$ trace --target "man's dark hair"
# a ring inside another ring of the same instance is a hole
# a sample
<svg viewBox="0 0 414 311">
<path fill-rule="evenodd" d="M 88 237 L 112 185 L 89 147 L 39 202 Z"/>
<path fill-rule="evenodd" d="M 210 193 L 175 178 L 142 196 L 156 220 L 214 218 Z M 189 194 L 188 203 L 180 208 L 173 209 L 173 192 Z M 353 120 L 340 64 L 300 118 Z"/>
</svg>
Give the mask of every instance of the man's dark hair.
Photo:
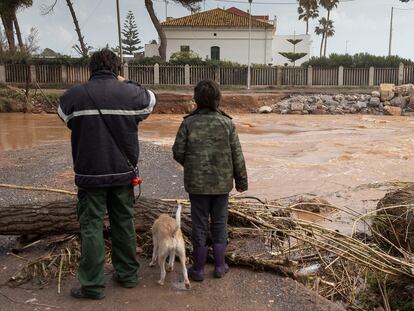
<svg viewBox="0 0 414 311">
<path fill-rule="evenodd" d="M 197 105 L 197 109 L 204 108 L 208 108 L 212 110 L 217 110 L 218 108 L 221 97 L 221 93 L 218 85 L 215 81 L 211 80 L 201 80 L 196 86 L 194 90 L 194 99 Z"/>
<path fill-rule="evenodd" d="M 112 72 L 116 75 L 118 75 L 120 71 L 120 67 L 121 65 L 120 60 L 115 53 L 114 53 L 108 49 L 102 49 L 92 54 L 89 66 L 92 74 L 97 71 L 103 70 L 107 70 Z"/>
</svg>

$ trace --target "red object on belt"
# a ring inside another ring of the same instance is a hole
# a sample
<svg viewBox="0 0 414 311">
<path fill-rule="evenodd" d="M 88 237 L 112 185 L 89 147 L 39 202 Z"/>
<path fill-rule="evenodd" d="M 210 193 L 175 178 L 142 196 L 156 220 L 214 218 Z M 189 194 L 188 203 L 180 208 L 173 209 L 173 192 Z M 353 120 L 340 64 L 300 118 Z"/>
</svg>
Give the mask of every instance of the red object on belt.
<svg viewBox="0 0 414 311">
<path fill-rule="evenodd" d="M 133 178 L 131 182 L 132 186 L 137 186 L 141 184 L 142 183 L 142 179 L 139 175 L 138 177 Z"/>
</svg>

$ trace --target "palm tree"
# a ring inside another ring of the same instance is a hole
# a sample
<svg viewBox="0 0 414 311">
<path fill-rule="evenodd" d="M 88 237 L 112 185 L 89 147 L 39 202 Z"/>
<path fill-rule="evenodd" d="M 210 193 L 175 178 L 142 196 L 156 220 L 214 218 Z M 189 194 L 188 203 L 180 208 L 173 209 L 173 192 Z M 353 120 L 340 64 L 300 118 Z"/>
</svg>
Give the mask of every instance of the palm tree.
<svg viewBox="0 0 414 311">
<path fill-rule="evenodd" d="M 335 32 L 332 20 L 329 20 L 324 17 L 319 20 L 319 25 L 315 27 L 315 33 L 318 35 L 322 35 L 321 45 L 320 50 L 320 57 L 322 57 L 322 53 L 324 44 L 324 40 L 326 43 L 326 39 L 333 36 Z"/>
<path fill-rule="evenodd" d="M 327 11 L 327 21 L 330 21 L 330 14 L 332 10 L 338 6 L 339 0 L 319 0 L 320 5 L 326 9 Z M 322 55 L 326 56 L 327 45 L 327 41 L 328 37 L 326 35 L 324 38 L 324 54 Z"/>
<path fill-rule="evenodd" d="M 300 20 L 304 20 L 306 23 L 306 34 L 310 33 L 309 32 L 309 20 L 317 18 L 319 15 L 318 7 L 318 3 L 317 0 L 298 0 L 299 7 L 298 8 L 299 17 L 297 18 Z"/>
</svg>

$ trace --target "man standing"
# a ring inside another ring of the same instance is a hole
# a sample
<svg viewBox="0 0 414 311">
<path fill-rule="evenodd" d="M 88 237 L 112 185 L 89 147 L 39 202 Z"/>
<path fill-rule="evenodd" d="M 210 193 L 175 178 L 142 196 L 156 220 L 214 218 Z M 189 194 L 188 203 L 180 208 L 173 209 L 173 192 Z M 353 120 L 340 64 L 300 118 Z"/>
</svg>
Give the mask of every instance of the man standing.
<svg viewBox="0 0 414 311">
<path fill-rule="evenodd" d="M 133 215 L 134 192 L 132 182 L 138 176 L 137 167 L 139 150 L 137 130 L 138 123 L 147 118 L 152 111 L 156 102 L 154 94 L 137 83 L 129 81 L 117 75 L 121 65 L 117 56 L 106 48 L 93 54 L 90 63 L 91 76 L 89 82 L 69 89 L 60 99 L 58 114 L 72 132 L 71 137 L 72 153 L 75 175 L 75 183 L 78 188 L 78 196 L 77 213 L 80 224 L 81 246 L 81 255 L 79 273 L 80 288 L 72 288 L 71 295 L 76 298 L 104 299 L 105 279 L 104 273 L 105 251 L 103 233 L 103 221 L 106 209 L 109 216 L 112 238 L 112 261 L 114 269 L 113 279 L 122 286 L 130 288 L 135 287 L 137 282 L 137 272 L 139 265 L 136 259 L 136 238 Z"/>
</svg>

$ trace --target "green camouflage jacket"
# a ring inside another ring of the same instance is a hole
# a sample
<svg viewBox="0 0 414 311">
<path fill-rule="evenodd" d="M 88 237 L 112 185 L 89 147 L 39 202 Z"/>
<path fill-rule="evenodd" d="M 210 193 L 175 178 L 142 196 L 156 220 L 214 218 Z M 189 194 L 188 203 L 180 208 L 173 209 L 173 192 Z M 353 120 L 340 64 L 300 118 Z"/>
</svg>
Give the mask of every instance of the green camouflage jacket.
<svg viewBox="0 0 414 311">
<path fill-rule="evenodd" d="M 238 190 L 246 191 L 248 187 L 247 173 L 243 154 L 234 123 L 229 116 L 222 112 L 212 111 L 208 109 L 200 109 L 185 117 L 178 131 L 173 148 L 174 159 L 179 163 L 184 166 L 184 184 L 187 192 L 193 194 L 206 194 L 213 195 L 229 193 L 233 187 L 233 179 L 234 179 Z"/>
</svg>

